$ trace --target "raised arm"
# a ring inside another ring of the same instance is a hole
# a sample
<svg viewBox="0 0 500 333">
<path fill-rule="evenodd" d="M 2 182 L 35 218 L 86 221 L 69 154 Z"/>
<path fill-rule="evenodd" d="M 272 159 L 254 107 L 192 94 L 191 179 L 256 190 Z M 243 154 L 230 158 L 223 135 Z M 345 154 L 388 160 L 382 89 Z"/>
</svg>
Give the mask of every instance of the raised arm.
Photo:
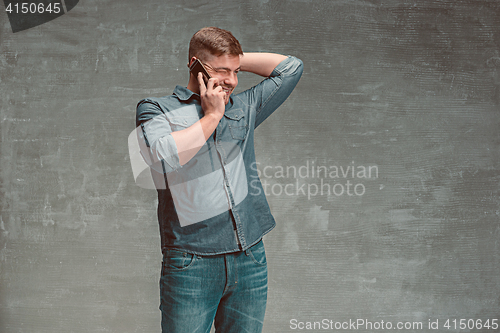
<svg viewBox="0 0 500 333">
<path fill-rule="evenodd" d="M 265 77 L 269 77 L 278 64 L 288 57 L 280 54 L 270 53 L 264 53 L 250 52 L 244 54 L 240 59 L 240 65 L 242 71 L 250 72 Z"/>
<path fill-rule="evenodd" d="M 137 118 L 136 123 L 141 129 L 138 133 L 139 143 L 144 142 L 144 144 L 141 148 L 141 153 L 146 163 L 158 173 L 169 173 L 179 168 L 190 160 L 196 154 L 209 138 L 217 126 L 224 113 L 225 106 L 224 101 L 224 93 L 221 87 L 217 86 L 217 79 L 211 79 L 206 87 L 202 78 L 200 75 L 200 85 L 204 85 L 200 90 L 200 96 L 202 96 L 202 107 L 205 115 L 190 126 L 182 130 L 173 131 L 169 118 L 164 113 L 161 109 L 161 107 L 155 99 L 145 99 L 139 102 L 137 109 Z M 175 119 L 175 114 L 172 119 Z"/>
<path fill-rule="evenodd" d="M 221 87 L 217 85 L 217 79 L 210 79 L 206 87 L 203 81 L 201 71 L 198 76 L 202 108 L 205 115 L 197 122 L 191 126 L 183 130 L 178 131 L 171 133 L 177 147 L 180 165 L 183 165 L 193 158 L 215 130 L 224 113 L 225 108 L 224 97 L 224 93 Z"/>
<path fill-rule="evenodd" d="M 241 60 L 241 70 L 249 71 L 266 77 L 261 83 L 242 93 L 242 98 L 246 100 L 254 101 L 257 106 L 255 121 L 255 128 L 261 124 L 266 119 L 286 100 L 297 84 L 303 72 L 303 64 L 301 60 L 296 57 L 270 53 L 245 53 Z"/>
</svg>

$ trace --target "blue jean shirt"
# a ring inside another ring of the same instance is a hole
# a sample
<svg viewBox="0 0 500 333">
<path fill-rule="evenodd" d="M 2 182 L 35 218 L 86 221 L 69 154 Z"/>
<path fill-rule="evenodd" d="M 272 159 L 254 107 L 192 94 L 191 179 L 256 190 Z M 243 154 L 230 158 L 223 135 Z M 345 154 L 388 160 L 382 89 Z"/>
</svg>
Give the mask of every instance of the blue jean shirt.
<svg viewBox="0 0 500 333">
<path fill-rule="evenodd" d="M 257 242 L 276 225 L 272 215 L 257 173 L 254 146 L 254 130 L 286 100 L 300 79 L 303 69 L 302 61 L 290 55 L 274 69 L 270 76 L 255 86 L 236 95 L 231 95 L 224 114 L 214 132 L 192 159 L 181 167 L 176 145 L 170 133 L 189 127 L 203 117 L 199 95 L 181 86 L 176 87 L 172 95 L 158 98 L 147 98 L 138 102 L 136 120 L 142 156 L 149 166 L 154 185 L 158 193 L 158 213 L 162 250 L 173 248 L 200 255 L 212 255 L 246 250 Z"/>
</svg>

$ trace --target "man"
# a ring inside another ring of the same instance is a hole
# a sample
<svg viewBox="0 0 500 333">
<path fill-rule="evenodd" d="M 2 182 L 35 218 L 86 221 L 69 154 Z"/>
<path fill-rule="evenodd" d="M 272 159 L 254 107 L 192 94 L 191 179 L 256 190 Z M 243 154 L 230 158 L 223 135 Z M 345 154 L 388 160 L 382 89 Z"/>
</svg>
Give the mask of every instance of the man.
<svg viewBox="0 0 500 333">
<path fill-rule="evenodd" d="M 188 66 L 198 59 L 204 66 L 211 77 L 205 85 L 201 72 L 196 78 L 191 72 L 187 87 L 176 86 L 172 95 L 160 98 L 148 98 L 139 102 L 137 108 L 137 125 L 140 129 L 139 140 L 143 142 L 141 153 L 150 167 L 158 195 L 158 212 L 163 258 L 160 286 L 163 333 L 209 333 L 213 322 L 217 332 L 261 332 L 267 299 L 267 267 L 262 237 L 276 226 L 255 168 L 254 131 L 292 92 L 302 73 L 302 63 L 298 58 L 269 53 L 244 53 L 237 39 L 228 31 L 210 26 L 197 31 L 190 41 Z M 261 83 L 239 94 L 232 94 L 238 83 L 238 71 L 246 71 L 266 77 Z"/>
</svg>

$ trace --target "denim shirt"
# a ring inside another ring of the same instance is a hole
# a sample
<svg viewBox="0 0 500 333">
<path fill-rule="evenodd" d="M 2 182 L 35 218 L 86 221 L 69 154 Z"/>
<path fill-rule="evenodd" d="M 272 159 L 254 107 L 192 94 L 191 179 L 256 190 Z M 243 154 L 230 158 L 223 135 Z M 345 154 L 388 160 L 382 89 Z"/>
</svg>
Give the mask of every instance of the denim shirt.
<svg viewBox="0 0 500 333">
<path fill-rule="evenodd" d="M 199 95 L 178 85 L 171 96 L 156 98 L 145 98 L 138 103 L 136 119 L 137 133 L 141 148 L 141 154 L 150 168 L 151 175 L 158 193 L 158 213 L 162 250 L 173 248 L 200 255 L 213 255 L 246 250 L 257 242 L 276 225 L 268 204 L 257 172 L 254 147 L 254 129 L 274 112 L 288 97 L 300 79 L 303 69 L 302 61 L 290 55 L 274 69 L 270 76 L 255 86 L 238 94 L 231 94 L 223 116 L 214 132 L 191 160 L 181 166 L 176 145 L 171 133 L 184 129 L 198 122 L 203 116 Z"/>
</svg>

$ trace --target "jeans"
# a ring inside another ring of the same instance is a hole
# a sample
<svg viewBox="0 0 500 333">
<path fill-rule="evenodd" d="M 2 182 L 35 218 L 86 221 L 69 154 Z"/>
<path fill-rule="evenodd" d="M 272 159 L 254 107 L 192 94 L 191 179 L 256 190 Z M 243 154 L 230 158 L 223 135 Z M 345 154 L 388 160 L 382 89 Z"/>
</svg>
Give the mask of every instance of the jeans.
<svg viewBox="0 0 500 333">
<path fill-rule="evenodd" d="M 169 249 L 164 252 L 160 285 L 160 309 L 162 313 L 162 333 L 209 333 L 213 322 L 217 333 L 244 332 L 256 333 L 261 332 L 264 318 L 267 299 L 267 265 L 264 245 L 262 240 L 247 250 L 234 253 L 210 256 L 199 256 L 173 249 Z"/>
</svg>

